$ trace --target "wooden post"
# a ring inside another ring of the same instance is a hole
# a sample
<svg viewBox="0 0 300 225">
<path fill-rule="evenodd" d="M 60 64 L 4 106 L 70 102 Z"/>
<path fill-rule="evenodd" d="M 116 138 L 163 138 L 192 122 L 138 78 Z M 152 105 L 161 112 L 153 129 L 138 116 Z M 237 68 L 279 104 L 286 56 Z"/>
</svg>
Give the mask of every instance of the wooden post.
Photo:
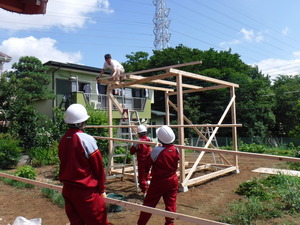
<svg viewBox="0 0 300 225">
<path fill-rule="evenodd" d="M 182 76 L 183 75 L 179 74 L 176 76 L 177 86 L 177 97 L 178 117 L 178 125 L 183 125 L 184 123 L 183 104 L 183 97 L 182 80 Z M 180 184 L 182 184 L 185 179 L 185 153 L 183 148 L 181 149 L 180 150 L 181 159 L 180 162 L 180 169 L 179 167 L 180 175 Z M 184 127 L 178 127 L 178 141 L 179 145 L 184 145 Z M 185 187 L 181 186 L 183 187 L 180 187 L 181 191 L 187 191 L 187 186 Z"/>
<path fill-rule="evenodd" d="M 166 121 L 166 125 L 170 126 L 168 125 L 170 125 L 170 120 L 169 105 L 169 97 L 168 92 L 165 92 L 165 105 L 166 119 L 165 117 Z"/>
<path fill-rule="evenodd" d="M 107 90 L 107 100 L 108 118 L 108 122 L 111 127 L 113 124 L 112 107 L 112 101 L 110 97 L 110 94 L 112 90 L 110 87 L 112 86 L 110 85 L 108 85 Z M 108 148 L 109 158 L 114 159 L 110 156 L 113 154 L 113 141 L 110 139 L 108 143 Z M 113 138 L 113 129 L 114 128 L 110 127 L 108 129 L 108 134 L 110 138 Z M 109 161 L 111 162 L 108 162 L 111 168 L 113 165 L 113 160 Z M 110 172 L 109 170 L 108 172 Z"/>
<path fill-rule="evenodd" d="M 230 94 L 231 98 L 234 98 L 234 100 L 231 106 L 231 114 L 232 124 L 235 124 L 236 122 L 236 111 L 235 96 L 235 89 L 236 88 L 232 87 L 230 89 Z M 237 127 L 232 127 L 232 135 L 233 141 L 232 139 L 233 145 L 233 149 L 234 151 L 238 151 L 237 134 Z M 234 161 L 236 168 L 237 166 L 237 171 L 235 172 L 239 173 L 238 164 L 238 157 L 236 154 L 234 157 Z"/>
</svg>

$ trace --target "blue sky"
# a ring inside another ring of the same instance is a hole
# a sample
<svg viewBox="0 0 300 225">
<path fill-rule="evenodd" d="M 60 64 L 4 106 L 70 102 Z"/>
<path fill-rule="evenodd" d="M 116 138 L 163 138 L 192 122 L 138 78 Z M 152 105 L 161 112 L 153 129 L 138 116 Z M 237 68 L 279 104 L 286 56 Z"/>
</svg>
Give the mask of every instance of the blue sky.
<svg viewBox="0 0 300 225">
<path fill-rule="evenodd" d="M 103 64 L 103 55 L 109 53 L 120 62 L 126 62 L 126 54 L 139 51 L 148 52 L 151 57 L 154 47 L 153 20 L 155 12 L 155 7 L 151 1 L 139 0 L 90 0 L 86 1 L 76 0 L 48 0 L 47 13 L 43 15 L 24 15 L 13 13 L 0 9 L 0 51 L 12 57 L 13 61 L 4 64 L 4 70 L 10 69 L 12 63 L 18 61 L 21 56 L 34 56 L 40 59 L 43 63 L 52 60 L 62 62 L 69 62 L 102 68 Z M 171 35 L 169 45 L 174 48 L 179 44 L 202 50 L 213 48 L 218 51 L 232 49 L 233 53 L 239 54 L 244 62 L 251 65 L 257 65 L 262 72 L 274 78 L 279 74 L 300 74 L 300 16 L 299 12 L 300 6 L 300 0 L 187 0 L 183 1 L 173 0 L 165 0 L 166 8 L 170 9 L 169 17 L 170 22 L 169 31 Z"/>
</svg>

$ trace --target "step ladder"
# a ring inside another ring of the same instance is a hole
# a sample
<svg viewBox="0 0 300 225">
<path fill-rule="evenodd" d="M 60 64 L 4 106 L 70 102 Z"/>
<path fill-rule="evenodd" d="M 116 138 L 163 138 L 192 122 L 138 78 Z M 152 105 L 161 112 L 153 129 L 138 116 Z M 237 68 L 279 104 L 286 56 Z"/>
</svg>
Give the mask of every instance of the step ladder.
<svg viewBox="0 0 300 225">
<path fill-rule="evenodd" d="M 132 164 L 127 164 L 128 155 L 131 145 L 131 143 L 114 141 L 113 146 L 113 151 L 110 157 L 109 162 L 112 162 L 112 165 L 109 163 L 107 170 L 107 178 L 115 177 L 119 177 L 123 180 L 126 170 L 126 168 L 133 167 L 133 172 L 135 183 L 138 192 L 139 189 L 138 184 L 137 164 L 135 155 L 132 156 Z M 123 125 L 130 126 L 134 125 L 136 126 L 140 125 L 140 119 L 137 111 L 135 110 L 123 109 L 122 116 L 119 123 L 120 126 L 125 126 Z M 116 137 L 119 138 L 133 140 L 136 135 L 137 137 L 137 129 L 134 127 L 123 128 L 118 128 Z M 119 147 L 123 148 L 123 153 L 118 153 Z M 113 174 L 117 169 L 119 171 Z"/>
<path fill-rule="evenodd" d="M 211 135 L 213 132 L 213 127 L 212 127 L 206 126 L 208 127 L 202 127 L 201 129 L 201 133 L 208 139 L 210 139 Z M 207 142 L 200 136 L 199 136 L 196 142 L 196 146 L 203 147 L 205 146 Z M 219 148 L 218 143 L 216 137 L 217 136 L 214 136 L 211 142 L 216 148 Z M 213 161 L 216 165 L 217 161 L 217 157 L 215 153 L 214 152 L 212 153 Z M 224 164 L 223 158 L 221 157 L 220 156 L 221 164 Z"/>
</svg>

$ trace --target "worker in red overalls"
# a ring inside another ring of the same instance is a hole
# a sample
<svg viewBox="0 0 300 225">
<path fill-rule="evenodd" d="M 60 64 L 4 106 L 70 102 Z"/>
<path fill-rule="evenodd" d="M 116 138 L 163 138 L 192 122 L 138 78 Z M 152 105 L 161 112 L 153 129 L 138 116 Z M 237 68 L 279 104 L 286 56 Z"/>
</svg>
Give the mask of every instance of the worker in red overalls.
<svg viewBox="0 0 300 225">
<path fill-rule="evenodd" d="M 67 108 L 64 121 L 68 124 L 69 128 L 65 135 L 62 138 L 59 144 L 59 153 L 60 164 L 59 179 L 63 184 L 63 188 L 62 192 L 65 202 L 65 210 L 71 225 L 108 225 L 106 207 L 103 197 L 105 197 L 105 174 L 102 160 L 102 156 L 97 146 L 96 140 L 91 136 L 83 132 L 86 122 L 90 116 L 87 113 L 85 107 L 79 104 L 72 104 Z"/>
<path fill-rule="evenodd" d="M 142 192 L 146 195 L 148 188 L 150 181 L 150 174 L 149 172 L 150 168 L 146 166 L 147 159 L 151 151 L 151 149 L 150 145 L 142 144 L 133 144 L 130 149 L 130 152 L 133 156 L 133 154 L 137 153 L 138 169 L 138 178 L 139 186 Z M 139 141 L 149 141 L 150 143 L 151 139 L 147 136 L 147 128 L 143 125 L 139 125 L 137 129 L 137 132 L 139 136 Z"/>
<path fill-rule="evenodd" d="M 145 197 L 143 205 L 155 208 L 162 196 L 165 204 L 165 210 L 169 211 L 176 212 L 176 201 L 178 190 L 178 177 L 176 173 L 180 156 L 178 149 L 174 147 L 173 143 L 175 139 L 175 135 L 171 128 L 167 126 L 161 126 L 157 131 L 157 136 L 159 140 L 162 144 L 162 146 L 158 146 L 153 149 L 149 157 L 149 165 L 152 165 L 151 173 L 152 177 L 151 181 L 146 197 Z M 151 214 L 145 212 L 141 212 L 138 221 L 137 225 L 146 225 L 151 216 Z M 174 222 L 172 218 L 166 218 L 165 225 L 174 225 Z"/>
</svg>

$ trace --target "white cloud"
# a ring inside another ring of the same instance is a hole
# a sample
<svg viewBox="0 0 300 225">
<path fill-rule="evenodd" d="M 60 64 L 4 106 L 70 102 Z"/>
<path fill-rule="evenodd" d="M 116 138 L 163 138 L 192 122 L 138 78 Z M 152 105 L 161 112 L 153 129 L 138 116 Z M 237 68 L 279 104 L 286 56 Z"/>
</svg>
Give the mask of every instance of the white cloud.
<svg viewBox="0 0 300 225">
<path fill-rule="evenodd" d="M 285 36 L 287 36 L 289 31 L 289 29 L 290 28 L 286 27 L 282 30 L 282 34 Z"/>
<path fill-rule="evenodd" d="M 263 74 L 271 76 L 271 80 L 275 79 L 278 75 L 299 75 L 300 73 L 300 56 L 299 58 L 288 60 L 277 59 L 271 58 L 263 60 L 258 63 L 255 64 Z"/>
<path fill-rule="evenodd" d="M 0 18 L 1 22 L 0 25 L 0 29 L 4 29 L 9 30 L 13 32 L 20 30 L 27 30 L 29 29 L 34 30 L 49 29 L 52 27 L 60 27 L 67 30 L 79 28 L 83 27 L 85 23 L 89 22 L 93 22 L 92 17 L 88 17 L 93 13 L 100 12 L 109 13 L 113 13 L 108 0 L 91 0 L 87 1 L 77 0 L 67 0 L 53 1 L 49 0 L 47 5 L 46 14 L 44 15 L 26 15 L 15 13 L 0 9 Z"/>
<path fill-rule="evenodd" d="M 236 39 L 228 42 L 222 42 L 221 41 L 220 46 L 228 46 L 240 44 L 241 42 L 242 41 Z"/>
<path fill-rule="evenodd" d="M 68 62 L 79 63 L 82 57 L 80 52 L 64 52 L 56 48 L 56 40 L 49 38 L 43 38 L 37 39 L 31 36 L 24 38 L 10 38 L 2 42 L 0 46 L 0 51 L 13 58 L 10 63 L 4 63 L 4 71 L 9 70 L 14 62 L 18 62 L 20 57 L 25 56 L 33 56 L 39 59 L 43 63 L 44 63 L 50 60 L 61 62 Z"/>
<path fill-rule="evenodd" d="M 243 38 L 248 41 L 251 42 L 255 41 L 256 42 L 260 42 L 264 40 L 264 38 L 261 32 L 260 32 L 256 34 L 254 32 L 252 29 L 248 30 L 244 28 L 242 28 L 240 32 L 243 34 Z"/>
<path fill-rule="evenodd" d="M 293 56 L 297 58 L 300 58 L 300 51 L 296 52 L 293 52 Z"/>
</svg>

